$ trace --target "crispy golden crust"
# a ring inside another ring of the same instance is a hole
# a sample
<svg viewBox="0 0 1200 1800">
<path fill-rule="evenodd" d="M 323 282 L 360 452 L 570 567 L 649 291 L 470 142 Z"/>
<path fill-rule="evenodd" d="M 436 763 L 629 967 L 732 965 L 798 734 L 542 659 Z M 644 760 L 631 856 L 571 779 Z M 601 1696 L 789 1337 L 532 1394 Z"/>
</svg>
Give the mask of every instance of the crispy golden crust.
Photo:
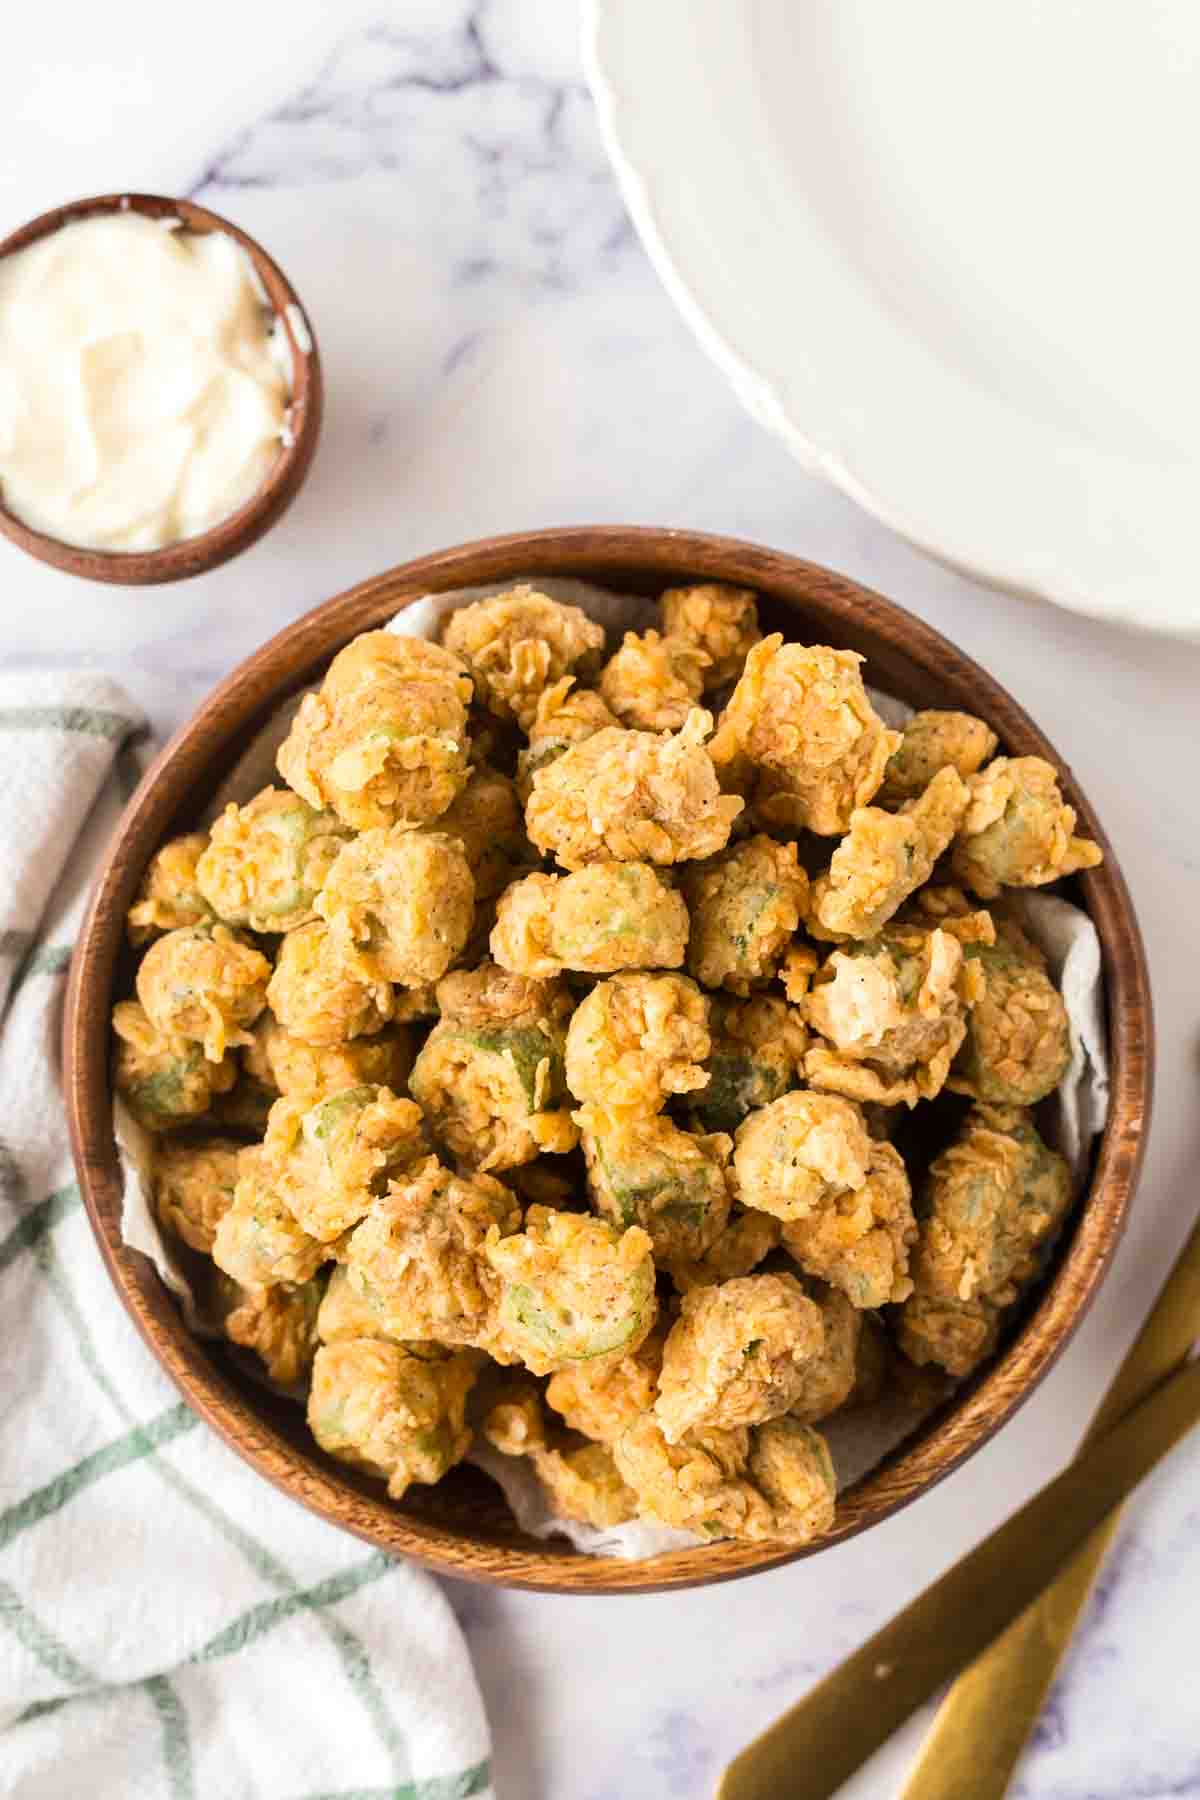
<svg viewBox="0 0 1200 1800">
<path fill-rule="evenodd" d="M 939 771 L 922 793 L 893 814 L 873 805 L 857 809 L 851 815 L 849 832 L 834 852 L 828 873 L 814 881 L 811 899 L 812 924 L 824 938 L 872 939 L 913 892 L 928 880 L 938 859 L 949 846 L 965 814 L 969 797 L 966 785 L 953 767 Z"/>
<path fill-rule="evenodd" d="M 534 861 L 534 853 L 525 836 L 523 810 L 514 783 L 499 771 L 485 765 L 473 765 L 466 787 L 435 822 L 420 829 L 440 833 L 459 842 L 472 873 L 476 901 L 488 900 L 500 893 L 520 868 Z"/>
<path fill-rule="evenodd" d="M 853 809 L 867 805 L 879 788 L 888 759 L 900 743 L 899 735 L 885 727 L 868 700 L 859 670 L 862 658 L 853 652 L 789 643 L 776 633 L 752 647 L 709 750 L 718 768 L 743 755 L 766 772 L 755 797 L 756 814 L 765 830 L 805 828 L 821 835 L 839 835 L 847 829 Z"/>
<path fill-rule="evenodd" d="M 854 1390 L 859 1338 L 862 1332 L 862 1316 L 836 1288 L 815 1288 L 812 1293 L 825 1329 L 825 1340 L 818 1355 L 804 1365 L 804 1384 L 788 1411 L 802 1425 L 817 1425 L 846 1404 Z"/>
<path fill-rule="evenodd" d="M 546 1389 L 546 1400 L 570 1428 L 595 1441 L 610 1444 L 654 1405 L 666 1333 L 661 1320 L 635 1351 L 615 1362 L 609 1358 L 574 1364 L 552 1375 Z"/>
<path fill-rule="evenodd" d="M 319 1278 L 295 1287 L 243 1287 L 233 1282 L 221 1328 L 232 1343 L 254 1351 L 263 1363 L 270 1381 L 287 1389 L 301 1382 L 310 1371 L 318 1343 L 316 1327 L 322 1284 Z"/>
<path fill-rule="evenodd" d="M 534 1449 L 531 1453 L 532 1463 L 553 1515 L 603 1529 L 630 1521 L 637 1516 L 637 1498 L 621 1477 L 610 1448 L 605 1444 L 593 1443 Z"/>
<path fill-rule="evenodd" d="M 214 1235 L 212 1255 L 217 1266 L 247 1288 L 308 1282 L 332 1251 L 304 1231 L 281 1196 L 275 1173 L 259 1146 L 242 1149 L 238 1157 L 238 1176 L 232 1205 L 222 1215 Z"/>
<path fill-rule="evenodd" d="M 691 1097 L 689 1106 L 697 1122 L 705 1130 L 733 1133 L 750 1113 L 775 1101 L 796 1084 L 797 1071 L 810 1037 L 797 1010 L 776 997 L 762 995 L 749 999 L 714 999 L 711 1008 L 712 1047 L 706 1063 L 710 1082 Z"/>
<path fill-rule="evenodd" d="M 615 1360 L 633 1353 L 652 1329 L 657 1312 L 650 1238 L 638 1226 L 621 1233 L 603 1221 L 531 1205 L 521 1234 L 505 1237 L 491 1233 L 484 1254 L 500 1282 L 493 1353 L 501 1350 L 509 1360 L 520 1360 L 533 1374 L 549 1374 L 576 1363 L 607 1357 Z"/>
<path fill-rule="evenodd" d="M 391 983 L 368 979 L 347 960 L 346 954 L 323 920 L 315 920 L 284 937 L 266 995 L 273 1014 L 289 1035 L 316 1046 L 330 1046 L 379 1032 L 396 1011 Z"/>
<path fill-rule="evenodd" d="M 439 832 L 417 832 L 397 827 L 364 831 L 344 846 L 330 869 L 316 903 L 346 963 L 367 982 L 394 982 L 411 988 L 439 979 L 468 940 L 474 916 L 475 888 L 470 866 L 460 841 Z"/>
<path fill-rule="evenodd" d="M 809 881 L 799 862 L 795 843 L 782 844 L 758 834 L 726 849 L 710 861 L 686 869 L 680 881 L 691 917 L 687 962 L 689 971 L 702 985 L 745 996 L 773 980 L 783 955 L 807 907 Z"/>
<path fill-rule="evenodd" d="M 651 1237 L 655 1259 L 665 1267 L 677 1260 L 691 1261 L 703 1257 L 726 1228 L 731 1201 L 726 1169 L 732 1145 L 727 1135 L 699 1136 L 683 1131 L 663 1115 L 614 1121 L 601 1114 L 598 1132 L 588 1130 L 589 1109 L 585 1107 L 580 1115 L 591 1199 L 597 1212 L 620 1226 L 640 1225 Z"/>
<path fill-rule="evenodd" d="M 917 1237 L 909 1180 L 903 1160 L 890 1143 L 873 1141 L 870 1147 L 867 1179 L 858 1190 L 830 1197 L 805 1218 L 783 1225 L 782 1244 L 808 1274 L 820 1278 L 845 1295 L 855 1308 L 874 1308 L 904 1300 L 914 1288 L 908 1273 L 911 1252 Z"/>
<path fill-rule="evenodd" d="M 237 1159 L 240 1146 L 232 1140 L 215 1138 L 199 1143 L 162 1143 L 154 1156 L 154 1198 L 157 1215 L 166 1230 L 198 1252 L 210 1255 L 218 1223 L 233 1203 L 237 1174 Z"/>
<path fill-rule="evenodd" d="M 968 960 L 982 975 L 984 984 L 967 1017 L 966 1036 L 951 1071 L 947 1086 L 978 1099 L 1004 1105 L 1031 1106 L 1053 1092 L 1065 1075 L 1071 1056 L 1070 1027 L 1065 1003 L 1046 972 L 1043 959 L 1021 934 L 1005 927 L 995 946 L 975 945 L 967 949 Z"/>
<path fill-rule="evenodd" d="M 467 1453 L 472 1437 L 465 1423 L 466 1398 L 478 1375 L 478 1359 L 466 1352 L 434 1363 L 415 1357 L 398 1345 L 365 1339 L 324 1345 L 316 1352 L 307 1416 L 316 1441 L 332 1456 L 387 1479 L 389 1496 L 399 1500 L 413 1482 L 434 1483 Z"/>
<path fill-rule="evenodd" d="M 349 1042 L 321 1046 L 293 1036 L 269 1014 L 255 1026 L 253 1043 L 242 1053 L 245 1069 L 263 1088 L 313 1101 L 321 1096 L 366 1083 L 385 1086 L 403 1093 L 412 1063 L 412 1044 L 409 1032 L 402 1026 L 393 1026 L 372 1037 L 360 1037 Z"/>
<path fill-rule="evenodd" d="M 599 693 L 622 725 L 654 732 L 678 730 L 701 697 L 709 657 L 688 637 L 662 636 L 652 629 L 643 634 L 626 632 L 621 647 L 603 668 L 599 680 Z"/>
<path fill-rule="evenodd" d="M 604 630 L 577 607 L 554 601 L 527 584 L 461 608 L 449 617 L 442 636 L 445 646 L 460 657 L 472 675 L 478 699 L 500 718 L 514 717 L 525 728 L 533 721 L 543 690 L 573 672 L 585 675 L 596 669 L 604 647 Z"/>
<path fill-rule="evenodd" d="M 284 933 L 312 919 L 314 899 L 349 833 L 332 812 L 315 810 L 291 791 L 268 787 L 242 807 L 231 802 L 211 828 L 210 841 L 196 864 L 196 880 L 208 906 L 223 922 L 263 933 Z"/>
<path fill-rule="evenodd" d="M 950 766 L 964 779 L 978 772 L 999 746 L 997 736 L 983 721 L 968 713 L 939 710 L 917 711 L 903 728 L 900 744 L 889 760 L 878 802 L 886 807 L 897 807 L 921 794 L 940 771 Z"/>
<path fill-rule="evenodd" d="M 741 674 L 746 657 L 760 637 L 755 592 L 723 584 L 701 584 L 665 590 L 658 601 L 664 634 L 688 640 L 709 659 L 704 671 L 704 687 L 711 690 L 727 685 Z"/>
<path fill-rule="evenodd" d="M 779 1221 L 768 1214 L 754 1209 L 734 1209 L 727 1224 L 702 1257 L 696 1259 L 674 1258 L 666 1267 L 678 1292 L 689 1292 L 693 1287 L 712 1286 L 750 1274 L 779 1245 L 782 1229 Z"/>
<path fill-rule="evenodd" d="M 934 1364 L 956 1378 L 966 1378 L 994 1351 L 1000 1334 L 1001 1308 L 980 1296 L 964 1301 L 914 1293 L 903 1306 L 898 1317 L 897 1339 L 904 1356 L 917 1365 Z"/>
<path fill-rule="evenodd" d="M 1040 886 L 1102 862 L 1099 846 L 1074 834 L 1076 812 L 1062 800 L 1055 769 L 1039 757 L 999 758 L 969 780 L 970 802 L 954 846 L 952 864 L 956 877 L 984 899 L 996 897 L 1002 886 Z"/>
<path fill-rule="evenodd" d="M 197 883 L 197 863 L 209 843 L 206 832 L 195 832 L 170 840 L 152 857 L 127 916 L 127 935 L 134 948 L 141 948 L 162 932 L 212 921 L 212 911 Z"/>
<path fill-rule="evenodd" d="M 526 815 L 528 835 L 540 852 L 553 855 L 569 871 L 600 860 L 643 861 L 664 865 L 711 855 L 725 846 L 734 819 L 744 809 L 741 798 L 721 794 L 713 764 L 704 746 L 711 727 L 711 714 L 695 709 L 674 736 L 610 728 L 596 732 L 535 772 Z"/>
<path fill-rule="evenodd" d="M 236 1061 L 231 1054 L 216 1062 L 209 1060 L 198 1042 L 164 1033 L 156 1027 L 140 1004 L 125 1000 L 114 1007 L 112 1024 L 115 1040 L 113 1084 L 137 1121 L 147 1130 L 163 1133 L 203 1115 L 212 1105 L 214 1097 L 231 1089 L 237 1077 Z"/>
<path fill-rule="evenodd" d="M 247 1029 L 263 1011 L 271 966 L 262 954 L 224 925 L 181 927 L 157 939 L 147 951 L 137 972 L 137 996 L 152 1024 L 167 1038 L 184 1038 L 200 1043 L 208 1060 L 220 1064 L 229 1048 L 251 1042 Z"/>
<path fill-rule="evenodd" d="M 550 977 L 566 970 L 604 974 L 630 968 L 677 968 L 683 963 L 689 930 L 688 909 L 682 897 L 649 865 L 636 862 L 599 862 L 564 877 L 534 873 L 512 884 L 500 898 L 491 943 L 492 954 L 503 967 L 527 976 Z"/>
<path fill-rule="evenodd" d="M 505 1374 L 500 1381 L 488 1383 L 487 1409 L 482 1419 L 481 1434 L 492 1447 L 509 1456 L 524 1456 L 546 1447 L 547 1420 L 540 1386 L 525 1374 Z"/>
<path fill-rule="evenodd" d="M 752 1430 L 709 1430 L 693 1433 L 678 1443 L 670 1445 L 651 1414 L 630 1427 L 613 1445 L 614 1460 L 621 1476 L 637 1495 L 641 1515 L 660 1523 L 715 1538 L 804 1543 L 828 1528 L 833 1518 L 836 1483 L 827 1448 L 817 1432 L 786 1417 L 774 1420 Z"/>
<path fill-rule="evenodd" d="M 682 1296 L 680 1318 L 667 1335 L 654 1417 L 669 1442 L 674 1444 L 697 1429 L 730 1429 L 757 1424 L 788 1411 L 804 1391 L 807 1364 L 821 1354 L 824 1341 L 822 1314 L 794 1278 L 786 1275 L 757 1274 L 690 1291 Z"/>
<path fill-rule="evenodd" d="M 361 1219 L 392 1177 L 429 1153 L 421 1112 L 412 1100 L 399 1098 L 386 1087 L 363 1084 L 320 1097 L 311 1104 L 309 1096 L 284 1095 L 272 1106 L 262 1149 L 277 1191 L 305 1231 L 323 1243 L 331 1244 Z"/>
<path fill-rule="evenodd" d="M 566 1081 L 576 1100 L 592 1103 L 614 1119 L 659 1112 L 669 1095 L 687 1093 L 706 1085 L 707 1077 L 702 1065 L 712 1046 L 707 1023 L 708 1002 L 697 986 L 683 975 L 626 973 L 599 982 L 572 1015 L 566 1043 Z"/>
<path fill-rule="evenodd" d="M 518 754 L 516 787 L 522 806 L 527 806 L 534 776 L 538 770 L 553 761 L 572 745 L 582 742 L 600 730 L 619 726 L 619 722 L 597 691 L 577 686 L 574 677 L 568 676 L 544 689 L 539 697 L 536 712 L 528 730 L 528 743 Z"/>
<path fill-rule="evenodd" d="M 846 1099 L 797 1089 L 749 1116 L 735 1135 L 734 1169 L 737 1194 L 743 1205 L 765 1211 L 785 1222 L 804 1219 L 819 1207 L 845 1193 L 862 1188 L 867 1180 L 872 1146 L 860 1110 Z"/>
</svg>

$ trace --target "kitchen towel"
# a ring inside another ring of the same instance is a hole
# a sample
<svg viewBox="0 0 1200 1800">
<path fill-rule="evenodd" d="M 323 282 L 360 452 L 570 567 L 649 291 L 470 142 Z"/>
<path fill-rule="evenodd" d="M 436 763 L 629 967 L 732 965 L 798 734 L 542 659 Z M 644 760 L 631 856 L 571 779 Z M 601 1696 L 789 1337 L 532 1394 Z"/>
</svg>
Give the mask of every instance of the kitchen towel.
<svg viewBox="0 0 1200 1800">
<path fill-rule="evenodd" d="M 59 1043 L 65 971 L 94 869 L 145 757 L 145 723 L 122 690 L 95 672 L 0 675 L 0 1343 L 0 1793 L 22 1800 L 118 1795 L 124 1800 L 440 1800 L 492 1795 L 486 1717 L 462 1636 L 441 1589 L 426 1573 L 364 1547 L 267 1486 L 191 1413 L 138 1338 L 106 1276 L 75 1184 L 60 1096 Z"/>
</svg>

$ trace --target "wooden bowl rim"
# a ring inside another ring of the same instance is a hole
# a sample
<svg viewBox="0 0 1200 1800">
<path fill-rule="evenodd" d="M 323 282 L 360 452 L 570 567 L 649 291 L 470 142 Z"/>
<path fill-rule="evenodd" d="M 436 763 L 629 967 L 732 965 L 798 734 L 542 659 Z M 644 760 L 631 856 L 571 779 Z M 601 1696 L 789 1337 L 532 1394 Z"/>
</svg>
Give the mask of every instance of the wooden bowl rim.
<svg viewBox="0 0 1200 1800">
<path fill-rule="evenodd" d="M 116 585 L 147 586 L 187 579 L 216 568 L 256 542 L 286 511 L 305 479 L 315 453 L 324 412 L 324 386 L 321 360 L 312 319 L 286 274 L 257 240 L 226 218 L 190 200 L 132 191 L 90 196 L 43 212 L 0 240 L 0 260 L 70 223 L 100 214 L 133 211 L 151 218 L 178 217 L 189 232 L 221 232 L 235 240 L 249 257 L 285 332 L 292 356 L 293 386 L 288 410 L 291 441 L 285 443 L 260 485 L 239 508 L 205 531 L 155 550 L 122 552 L 72 545 L 27 525 L 0 502 L 0 533 L 31 556 L 68 574 Z M 291 307 L 303 318 L 309 342 L 306 347 L 297 337 Z"/>
<path fill-rule="evenodd" d="M 562 528 L 491 537 L 415 559 L 324 602 L 276 635 L 222 681 L 158 756 L 129 802 L 100 872 L 72 961 L 64 1017 L 64 1088 L 72 1145 L 88 1215 L 112 1280 L 148 1346 L 192 1407 L 265 1478 L 315 1512 L 383 1549 L 457 1578 L 549 1592 L 629 1593 L 702 1585 L 776 1567 L 830 1547 L 890 1516 L 951 1473 L 998 1431 L 1050 1370 L 1090 1306 L 1116 1249 L 1141 1165 L 1153 1086 L 1152 1012 L 1147 967 L 1138 925 L 1120 867 L 1086 798 L 1046 738 L 998 682 L 924 622 L 855 581 L 799 558 L 739 540 L 689 531 L 612 526 Z M 718 579 L 752 587 L 783 605 L 816 608 L 834 643 L 879 632 L 953 703 L 981 712 L 1015 753 L 1043 755 L 1055 764 L 1084 830 L 1104 844 L 1106 863 L 1082 878 L 1082 891 L 1100 936 L 1105 972 L 1111 1075 L 1110 1115 L 1059 1266 L 1015 1340 L 936 1421 L 840 1496 L 836 1524 L 827 1537 L 799 1549 L 724 1542 L 629 1563 L 583 1556 L 564 1544 L 464 1532 L 401 1509 L 350 1471 L 290 1442 L 202 1352 L 149 1261 L 120 1242 L 120 1182 L 113 1136 L 108 1070 L 108 1025 L 114 964 L 122 942 L 124 913 L 147 860 L 194 788 L 252 724 L 303 683 L 350 637 L 378 625 L 420 594 L 498 580 L 554 574 L 634 585 Z"/>
</svg>

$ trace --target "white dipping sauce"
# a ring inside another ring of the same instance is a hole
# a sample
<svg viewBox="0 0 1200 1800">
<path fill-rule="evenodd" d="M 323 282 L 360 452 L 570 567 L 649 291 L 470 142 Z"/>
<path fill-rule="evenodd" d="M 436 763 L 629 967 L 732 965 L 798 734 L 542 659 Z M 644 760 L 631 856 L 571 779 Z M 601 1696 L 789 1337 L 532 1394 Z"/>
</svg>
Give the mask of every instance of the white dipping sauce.
<svg viewBox="0 0 1200 1800">
<path fill-rule="evenodd" d="M 208 530 L 250 498 L 275 460 L 285 436 L 291 367 L 287 338 L 270 312 L 250 261 L 233 239 L 224 233 L 192 234 L 129 211 L 76 221 L 0 261 L 0 495 L 7 510 L 34 529 L 73 545 L 124 552 L 154 549 Z"/>
</svg>

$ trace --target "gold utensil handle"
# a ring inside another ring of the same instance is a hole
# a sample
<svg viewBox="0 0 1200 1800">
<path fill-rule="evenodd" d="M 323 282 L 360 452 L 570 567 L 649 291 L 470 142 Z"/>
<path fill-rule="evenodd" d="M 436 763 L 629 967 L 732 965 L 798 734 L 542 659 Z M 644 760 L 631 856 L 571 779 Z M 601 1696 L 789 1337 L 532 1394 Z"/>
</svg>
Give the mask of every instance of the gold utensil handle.
<svg viewBox="0 0 1200 1800">
<path fill-rule="evenodd" d="M 717 1788 L 718 1800 L 826 1800 L 873 1753 L 930 1693 L 972 1659 L 1033 1601 L 1087 1536 L 1200 1417 L 1200 1366 L 1197 1362 L 1173 1375 L 995 1532 L 944 1575 L 730 1764 Z"/>
<path fill-rule="evenodd" d="M 1018 1760 L 1042 1708 L 1119 1522 L 1115 1516 L 1097 1528 L 1061 1571 L 1049 1589 L 957 1678 L 936 1714 L 901 1800 L 959 1800 L 968 1792 L 974 1800 L 1003 1800 Z M 1186 1358 L 1200 1322 L 1200 1228 L 1196 1226 L 1097 1413 L 1086 1442 L 1094 1440 Z"/>
</svg>

